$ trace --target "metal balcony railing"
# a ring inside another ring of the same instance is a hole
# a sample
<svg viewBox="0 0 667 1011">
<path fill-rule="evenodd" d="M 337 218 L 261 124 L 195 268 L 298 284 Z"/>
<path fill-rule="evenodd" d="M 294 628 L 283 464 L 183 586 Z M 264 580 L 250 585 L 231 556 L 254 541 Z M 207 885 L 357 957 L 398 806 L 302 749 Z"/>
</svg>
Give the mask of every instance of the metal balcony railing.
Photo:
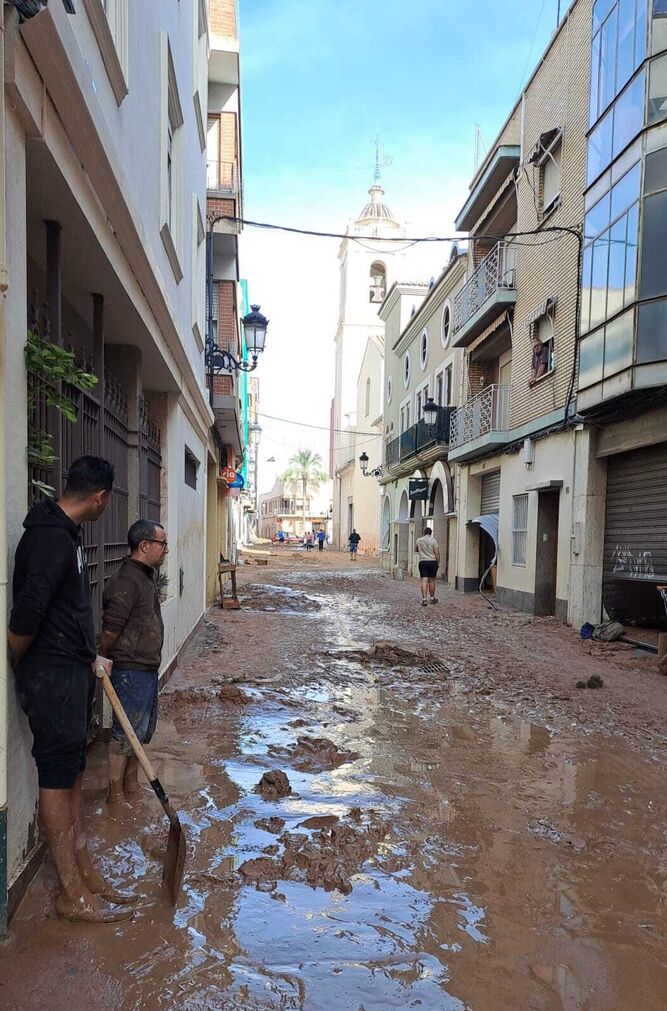
<svg viewBox="0 0 667 1011">
<path fill-rule="evenodd" d="M 397 465 L 400 460 L 400 437 L 396 437 L 385 444 L 385 457 L 384 455 L 385 466 L 390 468 Z"/>
<path fill-rule="evenodd" d="M 451 450 L 493 432 L 501 432 L 509 430 L 510 406 L 510 386 L 494 384 L 487 387 L 474 397 L 465 405 L 455 410 L 451 418 L 449 443 Z"/>
<path fill-rule="evenodd" d="M 466 284 L 454 299 L 453 316 L 453 330 L 454 334 L 469 321 L 495 292 L 501 289 L 515 289 L 515 247 L 510 243 L 502 241 L 497 243 L 480 264 Z"/>
<path fill-rule="evenodd" d="M 400 436 L 393 439 L 385 444 L 385 466 L 391 468 L 406 460 L 435 445 L 449 443 L 450 421 L 454 408 L 440 408 L 435 422 L 427 422 L 423 419 L 403 432 Z"/>
<path fill-rule="evenodd" d="M 235 195 L 238 191 L 238 167 L 236 161 L 209 160 L 207 163 L 207 190 L 220 191 Z"/>
</svg>

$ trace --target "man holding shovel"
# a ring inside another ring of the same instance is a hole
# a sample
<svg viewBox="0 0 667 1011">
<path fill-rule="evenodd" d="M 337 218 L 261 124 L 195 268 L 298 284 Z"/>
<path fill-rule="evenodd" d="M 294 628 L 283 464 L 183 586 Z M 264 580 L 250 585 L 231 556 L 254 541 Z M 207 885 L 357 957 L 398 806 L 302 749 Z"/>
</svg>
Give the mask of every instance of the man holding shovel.
<svg viewBox="0 0 667 1011">
<path fill-rule="evenodd" d="M 21 704 L 28 718 L 34 741 L 32 751 L 38 771 L 40 822 L 53 859 L 60 887 L 55 907 L 62 918 L 93 923 L 117 922 L 133 915 L 129 906 L 137 897 L 116 892 L 95 869 L 87 849 L 81 793 L 87 731 L 95 689 L 94 666 L 111 670 L 111 661 L 96 654 L 90 584 L 81 533 L 81 523 L 99 519 L 110 500 L 114 474 L 112 464 L 99 457 L 83 456 L 71 464 L 65 489 L 58 501 L 44 499 L 33 505 L 24 522 L 25 531 L 17 548 L 13 581 L 13 605 L 9 625 L 8 643 Z"/>
<path fill-rule="evenodd" d="M 162 525 L 151 520 L 139 520 L 130 527 L 128 538 L 130 553 L 106 586 L 103 599 L 103 616 L 99 650 L 113 661 L 111 681 L 140 743 L 146 744 L 151 740 L 157 722 L 158 678 L 164 634 L 159 595 L 155 578 L 168 553 L 167 535 Z M 109 806 L 115 807 L 130 799 L 137 790 L 138 761 L 117 718 L 114 714 L 109 754 Z"/>
</svg>

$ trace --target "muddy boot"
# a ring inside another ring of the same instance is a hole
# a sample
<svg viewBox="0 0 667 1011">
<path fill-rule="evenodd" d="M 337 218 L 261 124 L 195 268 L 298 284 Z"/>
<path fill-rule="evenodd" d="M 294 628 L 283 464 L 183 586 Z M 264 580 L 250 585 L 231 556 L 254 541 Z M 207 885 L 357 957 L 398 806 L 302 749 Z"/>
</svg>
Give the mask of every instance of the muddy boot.
<svg viewBox="0 0 667 1011">
<path fill-rule="evenodd" d="M 107 796 L 107 804 L 111 812 L 116 814 L 125 809 L 129 809 L 131 805 L 128 802 L 125 796 L 123 781 L 122 779 L 119 780 L 110 780 L 109 784 L 109 788 Z"/>
<path fill-rule="evenodd" d="M 93 864 L 87 849 L 83 847 L 75 851 L 76 860 L 82 878 L 86 887 L 91 894 L 109 903 L 122 906 L 131 905 L 137 902 L 139 897 L 136 893 L 119 892 L 101 876 Z"/>
<path fill-rule="evenodd" d="M 56 911 L 60 917 L 71 922 L 104 923 L 115 923 L 133 918 L 134 911 L 131 907 L 112 905 L 96 895 L 81 895 L 76 898 L 69 897 L 61 893 L 56 900 Z"/>
<path fill-rule="evenodd" d="M 142 789 L 138 781 L 138 776 L 139 764 L 137 758 L 134 756 L 128 759 L 125 769 L 123 780 L 123 791 L 125 798 L 130 800 L 136 795 L 141 793 Z"/>
</svg>

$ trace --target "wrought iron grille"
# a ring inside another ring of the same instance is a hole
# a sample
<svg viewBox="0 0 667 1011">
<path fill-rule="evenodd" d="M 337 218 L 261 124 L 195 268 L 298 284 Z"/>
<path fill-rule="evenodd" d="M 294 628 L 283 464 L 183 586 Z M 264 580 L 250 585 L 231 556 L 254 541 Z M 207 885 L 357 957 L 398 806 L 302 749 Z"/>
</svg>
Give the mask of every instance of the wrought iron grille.
<svg viewBox="0 0 667 1011">
<path fill-rule="evenodd" d="M 142 398 L 140 405 L 139 458 L 140 480 L 140 518 L 160 521 L 161 497 L 161 472 L 162 464 L 160 431 L 150 420 L 146 401 Z"/>
<path fill-rule="evenodd" d="M 102 518 L 101 527 L 103 548 L 103 584 L 100 591 L 119 566 L 128 549 L 127 541 L 128 519 L 128 469 L 129 443 L 127 394 L 112 374 L 106 372 L 104 391 L 104 426 L 102 448 L 102 455 L 114 465 L 114 485 L 111 500 Z"/>
<path fill-rule="evenodd" d="M 400 457 L 400 437 L 396 437 L 385 444 L 385 465 L 389 468 L 398 464 Z"/>
<path fill-rule="evenodd" d="M 502 289 L 513 289 L 515 285 L 515 249 L 512 243 L 502 241 L 497 243 L 479 265 L 467 283 L 455 297 L 453 309 L 453 332 L 455 333 L 473 317 L 495 291 Z"/>
<path fill-rule="evenodd" d="M 510 386 L 493 384 L 487 387 L 474 397 L 465 405 L 455 410 L 451 418 L 449 443 L 453 449 L 495 431 L 505 431 L 509 428 Z"/>
</svg>

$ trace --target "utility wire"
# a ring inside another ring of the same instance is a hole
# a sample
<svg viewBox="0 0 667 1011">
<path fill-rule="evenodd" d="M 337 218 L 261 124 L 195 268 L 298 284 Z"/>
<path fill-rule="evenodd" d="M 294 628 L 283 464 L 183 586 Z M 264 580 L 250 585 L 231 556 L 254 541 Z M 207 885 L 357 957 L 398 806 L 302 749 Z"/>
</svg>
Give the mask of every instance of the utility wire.
<svg viewBox="0 0 667 1011">
<path fill-rule="evenodd" d="M 257 221 L 229 215 L 220 215 L 215 217 L 214 221 L 226 221 L 233 224 L 314 237 L 374 241 L 385 243 L 426 243 L 463 242 L 484 240 L 489 241 L 499 241 L 530 236 L 543 236 L 548 233 L 579 234 L 582 225 L 560 226 L 553 225 L 531 230 L 507 232 L 501 234 L 477 233 L 471 236 L 460 235 L 450 236 L 425 236 L 413 238 L 356 236 L 346 233 L 337 233 Z M 554 239 L 544 241 L 558 241 Z"/>
<path fill-rule="evenodd" d="M 301 427 L 315 429 L 330 432 L 332 431 L 337 434 L 354 434 L 366 436 L 380 436 L 381 432 L 369 433 L 370 432 L 357 431 L 353 429 L 332 429 L 328 426 L 324 426 L 306 423 L 294 420 L 274 416 L 258 411 L 258 416 Z"/>
</svg>

